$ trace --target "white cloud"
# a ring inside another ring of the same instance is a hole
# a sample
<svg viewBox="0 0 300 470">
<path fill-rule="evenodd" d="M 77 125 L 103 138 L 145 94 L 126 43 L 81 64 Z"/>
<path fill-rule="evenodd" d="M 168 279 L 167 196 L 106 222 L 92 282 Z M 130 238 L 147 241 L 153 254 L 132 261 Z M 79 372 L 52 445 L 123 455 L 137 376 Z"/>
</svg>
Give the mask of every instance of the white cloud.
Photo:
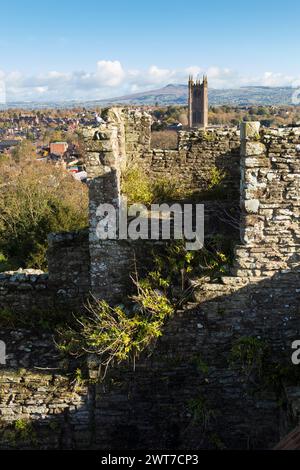
<svg viewBox="0 0 300 470">
<path fill-rule="evenodd" d="M 97 62 L 97 69 L 96 76 L 100 86 L 106 86 L 113 87 L 117 86 L 121 84 L 125 76 L 125 72 L 120 62 L 118 61 L 108 61 L 102 60 Z"/>
<path fill-rule="evenodd" d="M 187 68 L 186 67 L 185 71 L 187 75 L 190 75 L 197 76 L 204 72 L 199 66 L 191 66 Z"/>
<path fill-rule="evenodd" d="M 153 82 L 154 83 L 159 83 L 164 82 L 167 80 L 171 80 L 176 76 L 176 72 L 168 69 L 161 69 L 154 65 L 149 68 L 148 73 L 149 80 Z"/>
<path fill-rule="evenodd" d="M 278 86 L 300 86 L 300 76 L 292 76 L 281 73 L 268 71 L 260 76 L 243 76 L 233 70 L 216 66 L 211 66 L 205 69 L 201 66 L 195 65 L 180 69 L 162 68 L 152 64 L 148 69 L 125 69 L 119 60 L 99 60 L 94 71 L 88 72 L 80 70 L 69 73 L 54 71 L 33 75 L 25 75 L 17 71 L 6 73 L 0 70 L 0 82 L 6 86 L 1 89 L 5 88 L 8 101 L 38 100 L 43 101 L 68 100 L 72 99 L 85 100 L 103 99 L 160 87 L 172 83 L 186 83 L 189 75 L 201 77 L 204 73 L 208 75 L 209 86 L 215 88 L 228 88 L 249 85 Z"/>
<path fill-rule="evenodd" d="M 281 73 L 265 72 L 262 78 L 262 83 L 266 86 L 278 86 L 283 85 L 292 86 L 295 80 L 295 77 L 291 76 L 285 75 Z"/>
</svg>

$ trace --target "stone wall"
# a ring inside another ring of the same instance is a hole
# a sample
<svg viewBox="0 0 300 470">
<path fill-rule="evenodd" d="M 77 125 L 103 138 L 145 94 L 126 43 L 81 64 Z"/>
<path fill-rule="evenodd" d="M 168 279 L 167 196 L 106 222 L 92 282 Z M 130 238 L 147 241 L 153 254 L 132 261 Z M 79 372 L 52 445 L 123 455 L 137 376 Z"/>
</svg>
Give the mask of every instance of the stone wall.
<svg viewBox="0 0 300 470">
<path fill-rule="evenodd" d="M 0 365 L 0 417 L 2 433 L 1 447 L 128 449 L 143 449 L 272 448 L 283 434 L 300 421 L 299 384 L 281 372 L 292 367 L 291 360 L 291 343 L 300 337 L 299 240 L 299 188 L 300 134 L 294 129 L 260 131 L 258 123 L 246 123 L 241 128 L 241 244 L 237 249 L 234 275 L 222 278 L 218 282 L 204 283 L 202 279 L 193 279 L 194 300 L 170 318 L 159 341 L 135 363 L 112 367 L 104 382 L 95 383 L 98 371 L 98 359 L 91 357 L 79 365 L 59 356 L 51 338 L 32 331 L 5 329 L 0 330 L 0 340 L 5 341 L 8 355 L 6 365 Z M 90 167 L 91 223 L 89 243 L 92 269 L 91 288 L 99 295 L 121 295 L 128 275 L 129 247 L 113 240 L 100 242 L 94 235 L 99 219 L 96 212 L 99 202 L 113 202 L 117 210 L 120 191 L 120 174 L 128 156 L 123 145 L 127 127 L 122 116 L 114 111 L 100 129 L 87 129 L 85 136 Z M 231 363 L 231 353 L 236 341 L 249 338 L 258 340 L 267 347 L 268 361 L 273 373 L 271 382 L 266 383 L 258 362 L 256 377 L 246 371 L 242 363 Z M 29 420 L 33 427 L 34 439 L 14 441 L 16 422 L 21 419 Z M 59 259 L 66 248 L 67 259 L 73 259 L 68 242 L 57 239 L 52 248 Z M 75 369 L 79 367 L 93 380 L 83 384 Z M 131 138 L 138 159 L 142 159 L 138 140 Z M 79 277 L 86 275 L 75 265 Z M 87 254 L 84 241 L 81 248 Z M 37 286 L 42 278 L 35 279 Z"/>
<path fill-rule="evenodd" d="M 128 290 L 136 246 L 128 240 L 99 240 L 99 228 L 104 217 L 98 210 L 100 204 L 110 204 L 115 207 L 118 216 L 120 204 L 122 172 L 131 165 L 142 167 L 151 178 L 156 179 L 160 176 L 173 176 L 189 190 L 200 193 L 208 189 L 212 174 L 212 170 L 216 168 L 225 173 L 223 197 L 228 201 L 237 200 L 238 192 L 239 156 L 239 132 L 235 129 L 200 130 L 180 133 L 178 151 L 150 150 L 151 132 L 151 116 L 146 113 L 123 108 L 110 108 L 103 115 L 105 122 L 98 127 L 91 127 L 83 129 L 90 200 L 89 211 L 90 228 L 89 235 L 90 263 L 90 277 L 91 289 L 94 295 L 115 302 L 119 302 Z M 114 222 L 110 220 L 108 230 L 114 227 Z"/>
<path fill-rule="evenodd" d="M 88 229 L 75 232 L 67 232 L 50 234 L 48 237 L 48 251 L 47 256 L 48 260 L 49 280 L 50 288 L 57 291 L 62 297 L 65 296 L 70 304 L 77 306 L 86 298 L 90 291 L 90 261 L 89 242 Z"/>
<path fill-rule="evenodd" d="M 6 343 L 7 363 L 6 367 L 0 365 L 0 448 L 10 449 L 15 448 L 29 449 L 36 448 L 45 449 L 81 447 L 86 447 L 90 445 L 91 424 L 89 410 L 90 399 L 87 387 L 75 379 L 76 375 L 70 365 L 66 376 L 68 364 L 65 359 L 60 357 L 50 334 L 42 334 L 38 331 L 17 329 L 12 330 L 0 329 L 0 339 Z M 23 433 L 18 431 L 18 423 L 25 426 Z"/>
<path fill-rule="evenodd" d="M 295 286 L 299 284 L 299 277 L 294 279 L 283 277 L 273 281 L 273 285 L 266 283 L 243 286 L 236 278 L 224 285 L 203 285 L 197 293 L 198 304 L 178 313 L 168 324 L 163 337 L 156 346 L 154 354 L 137 362 L 135 371 L 129 368 L 113 370 L 109 378 L 114 385 L 105 384 L 97 386 L 96 416 L 101 424 L 96 429 L 96 441 L 98 448 L 159 449 L 196 449 L 225 448 L 230 449 L 271 448 L 288 429 L 299 421 L 299 411 L 293 415 L 290 410 L 294 403 L 291 396 L 287 396 L 289 386 L 283 387 L 282 396 L 278 396 L 272 388 L 248 379 L 239 368 L 230 366 L 230 352 L 236 340 L 242 337 L 258 337 L 272 344 L 274 364 L 290 365 L 291 345 L 300 326 L 298 309 L 299 291 L 291 302 L 289 292 L 295 292 Z M 275 292 L 278 297 L 275 303 L 267 302 Z M 282 308 L 283 302 L 289 302 L 289 310 Z"/>
<path fill-rule="evenodd" d="M 0 330 L 0 339 L 7 343 L 7 366 L 0 366 L 0 420 L 3 431 L 0 447 L 72 448 L 117 449 L 205 449 L 209 448 L 246 449 L 272 448 L 283 434 L 299 421 L 299 390 L 283 381 L 280 397 L 277 390 L 263 383 L 263 379 L 255 381 L 242 371 L 241 365 L 230 365 L 230 353 L 236 340 L 246 337 L 259 338 L 271 346 L 274 365 L 290 366 L 291 343 L 300 330 L 299 311 L 299 274 L 291 272 L 260 281 L 226 277 L 221 284 L 200 284 L 195 289 L 195 303 L 189 305 L 168 321 L 163 335 L 155 345 L 137 360 L 134 369 L 132 364 L 112 367 L 103 383 L 93 383 L 98 373 L 97 358 L 90 357 L 86 365 L 76 366 L 89 369 L 90 383 L 81 383 L 75 371 L 76 365 L 66 363 L 64 358 L 59 356 L 50 337 L 25 330 Z M 7 438 L 7 433 L 19 419 L 29 420 L 35 435 L 35 441 L 18 439 L 14 445 Z"/>
<path fill-rule="evenodd" d="M 299 266 L 300 256 L 300 227 L 299 223 L 300 207 L 299 195 L 300 191 L 300 128 L 272 130 L 265 130 L 259 133 L 259 123 L 249 123 L 242 126 L 241 143 L 241 205 L 242 209 L 241 230 L 241 240 L 243 244 L 237 248 L 236 257 L 236 274 L 240 276 L 269 276 L 287 269 L 293 269 Z"/>
<path fill-rule="evenodd" d="M 117 215 L 119 210 L 121 189 L 121 170 L 125 169 L 127 160 L 126 147 L 125 121 L 121 109 L 110 109 L 106 116 L 106 122 L 98 128 L 85 128 L 83 134 L 85 144 L 89 191 L 89 239 L 90 261 L 90 282 L 93 295 L 111 301 L 119 301 L 126 291 L 129 280 L 129 271 L 132 260 L 132 252 L 130 244 L 125 240 L 120 242 L 116 240 L 103 240 L 98 234 L 98 225 L 104 217 L 104 213 L 99 215 L 98 208 L 100 204 L 111 204 L 116 210 Z M 134 142 L 138 152 L 140 142 Z M 109 221 L 109 227 L 114 227 L 114 221 Z"/>
<path fill-rule="evenodd" d="M 125 135 L 126 133 L 125 141 L 126 139 L 125 146 L 126 154 L 129 161 L 140 157 L 146 152 L 150 150 L 151 138 L 151 128 L 152 120 L 151 116 L 147 113 L 134 110 L 130 110 L 124 109 L 122 112 L 125 123 Z"/>
<path fill-rule="evenodd" d="M 88 171 L 91 179 L 95 176 L 99 176 L 99 152 L 101 152 L 101 162 L 103 171 L 108 171 L 108 167 L 116 165 L 110 160 L 112 157 L 112 146 L 118 155 L 117 160 L 121 167 L 117 170 L 118 178 L 127 165 L 133 165 L 137 164 L 145 169 L 146 173 L 152 178 L 171 176 L 180 179 L 187 189 L 199 192 L 206 190 L 211 179 L 212 168 L 217 168 L 225 173 L 224 185 L 228 190 L 228 197 L 237 196 L 239 188 L 239 170 L 240 143 L 239 130 L 235 128 L 216 128 L 200 129 L 189 131 L 179 131 L 178 136 L 178 150 L 171 150 L 151 149 L 151 116 L 147 113 L 134 110 L 118 108 L 110 108 L 105 115 L 106 123 L 99 128 L 99 132 L 94 139 L 97 128 L 85 129 Z"/>
<path fill-rule="evenodd" d="M 7 309 L 16 312 L 39 312 L 63 309 L 78 310 L 83 302 L 90 292 L 89 259 L 88 231 L 73 232 L 50 234 L 48 238 L 48 243 L 49 247 L 47 252 L 49 272 L 44 274 L 42 271 L 29 269 L 0 273 L 0 310 Z"/>
<path fill-rule="evenodd" d="M 17 272 L 10 272 L 0 273 L 0 310 L 10 310 L 21 313 L 30 310 L 36 310 L 40 311 L 47 306 L 53 306 L 52 297 L 52 293 L 49 288 L 49 278 L 47 272 L 46 274 L 35 270 L 20 270 Z"/>
<path fill-rule="evenodd" d="M 225 128 L 219 129 L 212 129 L 188 131 L 180 131 L 178 135 L 178 150 L 167 150 L 155 149 L 144 152 L 140 157 L 139 162 L 143 167 L 151 178 L 155 179 L 158 177 L 172 177 L 179 180 L 188 190 L 198 193 L 207 190 L 212 176 L 212 171 L 216 168 L 226 174 L 223 183 L 225 188 L 224 197 L 230 199 L 238 197 L 239 185 L 238 187 L 239 177 L 240 144 L 239 131 L 235 128 Z"/>
</svg>

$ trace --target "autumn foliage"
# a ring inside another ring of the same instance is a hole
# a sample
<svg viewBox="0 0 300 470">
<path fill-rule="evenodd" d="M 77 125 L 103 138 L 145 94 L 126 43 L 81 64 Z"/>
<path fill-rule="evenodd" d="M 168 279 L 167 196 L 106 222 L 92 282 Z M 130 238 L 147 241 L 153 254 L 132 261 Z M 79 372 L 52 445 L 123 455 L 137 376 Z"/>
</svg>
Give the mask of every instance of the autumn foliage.
<svg viewBox="0 0 300 470">
<path fill-rule="evenodd" d="M 21 267 L 46 268 L 46 260 L 47 238 L 48 233 L 58 231 L 68 231 L 82 228 L 87 225 L 87 212 L 88 198 L 86 186 L 77 181 L 60 166 L 55 166 L 50 163 L 36 161 L 31 152 L 16 155 L 0 160 L 0 270 L 10 268 L 15 269 Z"/>
</svg>

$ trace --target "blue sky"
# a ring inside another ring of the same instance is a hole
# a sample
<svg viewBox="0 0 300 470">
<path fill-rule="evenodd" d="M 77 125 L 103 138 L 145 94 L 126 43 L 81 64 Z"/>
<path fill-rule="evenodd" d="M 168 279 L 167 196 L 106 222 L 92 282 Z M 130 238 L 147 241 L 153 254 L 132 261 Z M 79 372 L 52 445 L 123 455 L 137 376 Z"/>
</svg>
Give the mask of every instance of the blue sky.
<svg viewBox="0 0 300 470">
<path fill-rule="evenodd" d="M 208 73 L 210 85 L 219 88 L 251 84 L 274 85 L 298 85 L 300 78 L 299 47 L 300 41 L 300 4 L 296 1 L 220 1 L 196 1 L 160 0 L 142 1 L 60 0 L 45 1 L 28 0 L 7 2 L 1 4 L 0 43 L 0 77 L 5 84 L 8 99 L 92 99 L 108 97 L 162 86 L 168 83 L 185 83 L 188 73 Z"/>
</svg>

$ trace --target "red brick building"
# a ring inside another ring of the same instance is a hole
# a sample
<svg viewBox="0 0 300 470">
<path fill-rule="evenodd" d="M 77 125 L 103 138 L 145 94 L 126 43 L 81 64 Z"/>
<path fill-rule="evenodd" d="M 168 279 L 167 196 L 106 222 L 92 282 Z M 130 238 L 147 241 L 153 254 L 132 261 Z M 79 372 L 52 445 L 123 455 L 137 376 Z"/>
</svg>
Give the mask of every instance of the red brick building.
<svg viewBox="0 0 300 470">
<path fill-rule="evenodd" d="M 61 157 L 65 154 L 68 149 L 68 143 L 64 142 L 56 142 L 54 143 L 50 143 L 50 154 L 56 155 L 57 156 L 61 156 Z"/>
</svg>

